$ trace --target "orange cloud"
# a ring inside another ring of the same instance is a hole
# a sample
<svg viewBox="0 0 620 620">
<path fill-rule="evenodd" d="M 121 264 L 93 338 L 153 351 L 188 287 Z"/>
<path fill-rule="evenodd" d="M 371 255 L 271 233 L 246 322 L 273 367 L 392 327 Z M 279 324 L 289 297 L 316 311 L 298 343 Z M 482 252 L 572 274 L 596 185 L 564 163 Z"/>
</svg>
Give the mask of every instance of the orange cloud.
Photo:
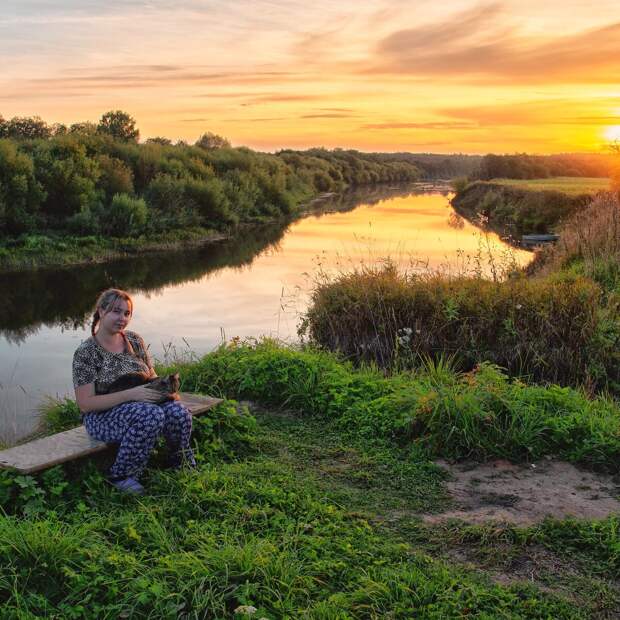
<svg viewBox="0 0 620 620">
<path fill-rule="evenodd" d="M 360 69 L 362 73 L 404 74 L 454 78 L 477 83 L 507 84 L 550 83 L 602 83 L 617 84 L 620 80 L 620 22 L 564 36 L 557 35 L 544 38 L 517 34 L 513 28 L 507 27 L 502 19 L 499 4 L 480 6 L 437 23 L 396 31 L 385 37 L 378 43 L 369 68 Z"/>
</svg>

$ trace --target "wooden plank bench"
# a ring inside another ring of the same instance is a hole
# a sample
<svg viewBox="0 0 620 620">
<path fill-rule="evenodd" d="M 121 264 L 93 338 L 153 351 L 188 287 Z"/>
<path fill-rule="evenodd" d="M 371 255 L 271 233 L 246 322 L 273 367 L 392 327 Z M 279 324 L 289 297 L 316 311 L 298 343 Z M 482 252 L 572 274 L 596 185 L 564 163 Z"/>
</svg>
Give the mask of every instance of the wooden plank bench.
<svg viewBox="0 0 620 620">
<path fill-rule="evenodd" d="M 23 474 L 28 474 L 46 469 L 55 465 L 104 451 L 113 445 L 89 438 L 84 425 L 4 450 L 0 452 L 0 469 L 11 469 Z M 181 402 L 185 405 L 193 416 L 201 414 L 221 403 L 223 399 L 186 393 L 180 393 Z"/>
</svg>

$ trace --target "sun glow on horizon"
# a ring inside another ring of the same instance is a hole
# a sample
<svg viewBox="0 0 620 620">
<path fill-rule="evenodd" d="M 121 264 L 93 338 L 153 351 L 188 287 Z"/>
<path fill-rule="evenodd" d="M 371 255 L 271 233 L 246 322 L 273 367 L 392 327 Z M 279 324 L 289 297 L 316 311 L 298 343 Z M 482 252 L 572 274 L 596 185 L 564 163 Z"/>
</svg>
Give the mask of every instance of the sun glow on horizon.
<svg viewBox="0 0 620 620">
<path fill-rule="evenodd" d="M 316 0 L 311 4 L 277 0 L 240 0 L 236 3 L 178 0 L 174 8 L 163 2 L 92 0 L 85 4 L 71 1 L 8 0 L 0 22 L 0 56 L 4 60 L 0 84 L 0 117 L 38 116 L 50 123 L 96 122 L 107 110 L 124 109 L 136 119 L 143 139 L 160 136 L 192 142 L 207 130 L 227 137 L 233 145 L 271 151 L 283 148 L 338 147 L 368 151 L 544 153 L 603 150 L 603 143 L 620 139 L 620 94 L 615 86 L 620 70 L 620 21 L 615 0 L 588 0 L 571 0 L 571 12 L 565 10 L 565 1 L 513 0 L 485 3 L 478 0 L 448 0 L 444 3 L 404 3 L 400 0 Z"/>
<path fill-rule="evenodd" d="M 607 141 L 613 142 L 620 141 L 620 125 L 613 125 L 606 128 L 604 132 L 604 136 Z"/>
</svg>

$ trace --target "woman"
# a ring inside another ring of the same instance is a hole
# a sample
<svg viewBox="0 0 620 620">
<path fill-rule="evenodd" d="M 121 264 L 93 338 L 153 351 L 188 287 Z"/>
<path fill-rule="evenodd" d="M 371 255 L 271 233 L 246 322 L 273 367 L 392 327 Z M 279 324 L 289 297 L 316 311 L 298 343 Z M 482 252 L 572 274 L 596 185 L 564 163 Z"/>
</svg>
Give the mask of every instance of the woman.
<svg viewBox="0 0 620 620">
<path fill-rule="evenodd" d="M 88 434 L 95 439 L 120 444 L 116 459 L 109 472 L 109 481 L 119 490 L 140 495 L 145 491 L 139 480 L 158 437 L 163 435 L 171 452 L 171 465 L 178 468 L 184 463 L 195 467 L 195 460 L 190 447 L 191 425 L 191 414 L 179 401 L 169 400 L 159 392 L 140 386 L 113 393 L 106 393 L 110 385 L 121 376 L 137 372 L 146 372 L 152 377 L 156 376 L 151 359 L 143 340 L 138 334 L 125 330 L 132 317 L 133 301 L 127 292 L 117 289 L 108 289 L 99 296 L 91 325 L 91 337 L 80 344 L 73 356 L 73 377 L 76 400 Z"/>
</svg>

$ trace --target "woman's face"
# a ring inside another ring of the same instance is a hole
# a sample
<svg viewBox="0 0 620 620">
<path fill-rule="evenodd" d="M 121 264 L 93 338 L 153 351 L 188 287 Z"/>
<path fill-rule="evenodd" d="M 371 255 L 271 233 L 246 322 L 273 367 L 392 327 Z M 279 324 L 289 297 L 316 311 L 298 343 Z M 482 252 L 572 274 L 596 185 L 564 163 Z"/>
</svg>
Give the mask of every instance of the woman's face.
<svg viewBox="0 0 620 620">
<path fill-rule="evenodd" d="M 99 308 L 100 320 L 100 327 L 111 333 L 118 333 L 123 331 L 129 323 L 131 319 L 132 313 L 131 305 L 123 298 L 117 300 L 113 305 L 106 310 Z"/>
</svg>

